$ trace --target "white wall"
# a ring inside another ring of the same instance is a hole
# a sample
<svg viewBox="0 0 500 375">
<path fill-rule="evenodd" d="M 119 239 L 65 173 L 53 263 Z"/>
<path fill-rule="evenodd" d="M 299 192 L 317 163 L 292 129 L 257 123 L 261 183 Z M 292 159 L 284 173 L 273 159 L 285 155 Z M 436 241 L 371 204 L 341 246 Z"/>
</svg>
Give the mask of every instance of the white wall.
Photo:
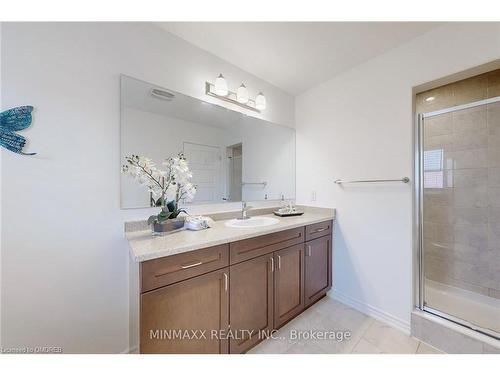
<svg viewBox="0 0 500 375">
<path fill-rule="evenodd" d="M 205 100 L 204 82 L 224 72 L 232 88 L 244 81 L 249 87 L 265 91 L 269 108 L 261 115 L 266 120 L 294 126 L 293 98 L 272 86 L 150 24 L 98 23 L 9 23 L 2 25 L 2 95 L 4 108 L 27 104 L 35 105 L 33 126 L 24 133 L 31 142 L 30 149 L 39 153 L 36 157 L 27 157 L 5 152 L 1 161 L 2 237 L 2 343 L 4 347 L 35 346 L 62 346 L 65 352 L 120 352 L 128 349 L 127 245 L 123 238 L 123 219 L 143 219 L 151 210 L 119 210 L 120 164 L 119 158 L 120 72 L 125 74 Z"/>
<path fill-rule="evenodd" d="M 383 317 L 408 330 L 412 305 L 412 198 L 411 187 L 403 184 L 376 186 L 369 185 L 342 188 L 331 183 L 335 178 L 352 179 L 412 177 L 412 87 L 454 73 L 500 58 L 500 24 L 462 24 L 447 24 L 421 36 L 402 46 L 350 70 L 298 96 L 296 100 L 297 156 L 297 198 L 299 203 L 338 208 L 338 225 L 336 229 L 334 249 L 334 294 L 365 310 Z M 317 191 L 317 201 L 311 202 L 311 190 Z"/>
</svg>

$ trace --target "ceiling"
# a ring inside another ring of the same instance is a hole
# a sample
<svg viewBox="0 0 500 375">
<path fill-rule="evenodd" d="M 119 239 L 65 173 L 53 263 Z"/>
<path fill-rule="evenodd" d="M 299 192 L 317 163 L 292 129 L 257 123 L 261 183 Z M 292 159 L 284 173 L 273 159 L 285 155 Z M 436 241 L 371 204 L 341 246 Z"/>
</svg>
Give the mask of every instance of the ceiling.
<svg viewBox="0 0 500 375">
<path fill-rule="evenodd" d="M 296 95 L 338 74 L 404 43 L 442 24 L 440 23 L 420 22 L 254 22 L 165 22 L 157 24 L 162 28 L 193 44 L 274 85 L 291 94 Z"/>
</svg>

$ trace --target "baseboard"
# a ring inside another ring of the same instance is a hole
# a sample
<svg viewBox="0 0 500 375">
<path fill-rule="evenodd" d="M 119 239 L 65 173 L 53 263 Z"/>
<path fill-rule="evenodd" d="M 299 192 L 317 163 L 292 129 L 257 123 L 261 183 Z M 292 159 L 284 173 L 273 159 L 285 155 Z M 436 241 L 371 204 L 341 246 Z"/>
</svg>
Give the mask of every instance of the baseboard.
<svg viewBox="0 0 500 375">
<path fill-rule="evenodd" d="M 138 354 L 138 347 L 137 345 L 126 349 L 119 353 L 122 354 Z"/>
<path fill-rule="evenodd" d="M 409 335 L 411 332 L 410 323 L 402 320 L 377 308 L 353 298 L 337 290 L 333 290 L 328 294 L 333 298 L 367 315 L 383 322 L 391 326 L 400 330 Z"/>
</svg>

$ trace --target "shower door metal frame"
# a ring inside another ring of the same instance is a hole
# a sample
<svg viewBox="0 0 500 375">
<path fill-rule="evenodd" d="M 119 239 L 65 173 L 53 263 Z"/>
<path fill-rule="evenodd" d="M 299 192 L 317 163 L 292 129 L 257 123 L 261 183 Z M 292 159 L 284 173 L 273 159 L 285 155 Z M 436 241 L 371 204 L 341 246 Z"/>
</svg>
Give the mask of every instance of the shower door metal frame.
<svg viewBox="0 0 500 375">
<path fill-rule="evenodd" d="M 424 119 L 448 113 L 484 105 L 500 102 L 500 96 L 495 97 L 473 102 L 424 113 L 418 113 L 415 118 L 414 135 L 414 180 L 413 190 L 414 216 L 413 236 L 414 258 L 417 264 L 417 269 L 413 268 L 416 276 L 414 281 L 416 285 L 414 302 L 416 307 L 420 310 L 440 317 L 460 325 L 494 338 L 500 339 L 500 332 L 493 331 L 487 328 L 478 326 L 472 323 L 425 305 L 425 275 L 423 238 L 424 240 L 423 217 L 424 168 L 423 167 L 424 152 L 423 148 L 424 126 Z"/>
<path fill-rule="evenodd" d="M 416 305 L 420 310 L 424 311 L 425 289 L 424 285 L 425 281 L 424 267 L 423 230 L 423 154 L 423 126 L 424 114 L 417 114 L 416 119 L 415 133 L 414 158 L 414 221 L 415 219 L 414 246 L 416 249 L 416 258 L 418 266 L 417 273 L 416 303 Z"/>
</svg>

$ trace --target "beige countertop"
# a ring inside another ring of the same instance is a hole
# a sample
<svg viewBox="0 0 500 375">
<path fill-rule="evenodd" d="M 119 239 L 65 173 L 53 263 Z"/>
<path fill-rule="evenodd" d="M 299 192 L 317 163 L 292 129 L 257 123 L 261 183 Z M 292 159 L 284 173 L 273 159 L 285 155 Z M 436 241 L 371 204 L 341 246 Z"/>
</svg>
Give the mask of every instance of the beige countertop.
<svg viewBox="0 0 500 375">
<path fill-rule="evenodd" d="M 335 210 L 326 208 L 306 208 L 304 214 L 300 216 L 288 217 L 279 217 L 272 214 L 258 215 L 273 217 L 279 219 L 279 223 L 263 227 L 247 228 L 238 228 L 228 227 L 224 224 L 229 220 L 224 220 L 216 221 L 214 226 L 208 229 L 197 231 L 183 230 L 173 233 L 161 236 L 153 236 L 150 229 L 130 232 L 126 232 L 125 235 L 129 244 L 132 260 L 139 262 L 191 251 L 203 248 L 227 243 L 294 228 L 333 219 L 335 218 Z"/>
</svg>

